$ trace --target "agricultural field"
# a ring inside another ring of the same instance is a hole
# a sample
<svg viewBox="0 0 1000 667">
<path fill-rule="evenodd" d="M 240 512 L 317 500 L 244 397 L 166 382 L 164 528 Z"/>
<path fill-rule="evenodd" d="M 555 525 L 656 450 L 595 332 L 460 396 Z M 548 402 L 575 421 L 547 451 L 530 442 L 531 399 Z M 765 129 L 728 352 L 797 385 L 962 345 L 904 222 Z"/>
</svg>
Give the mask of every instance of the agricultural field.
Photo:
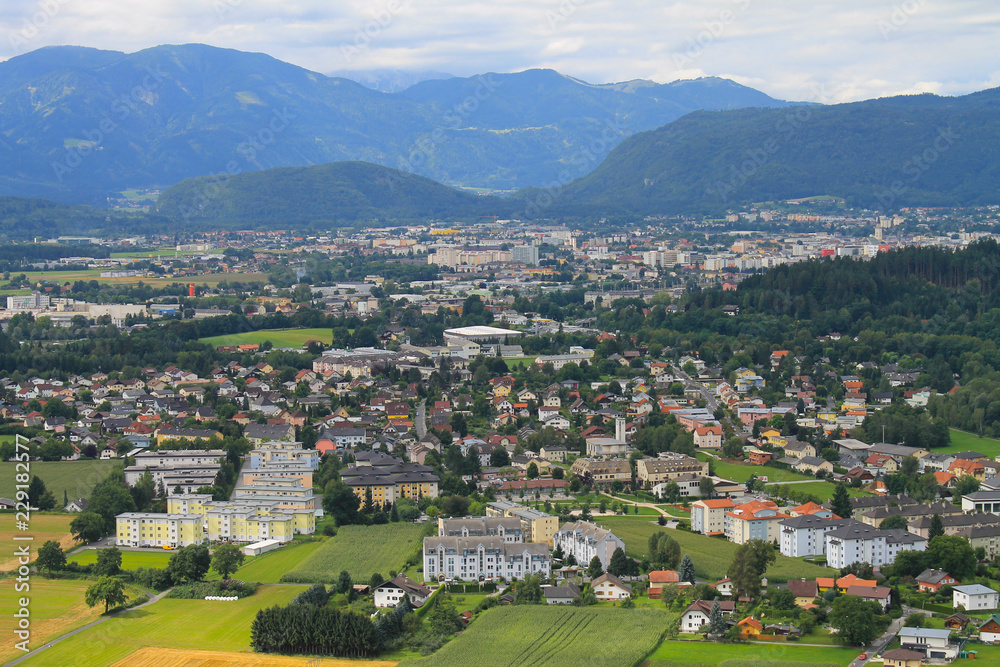
<svg viewBox="0 0 1000 667">
<path fill-rule="evenodd" d="M 561 666 L 574 667 L 581 664 L 629 667 L 637 664 L 657 646 L 665 628 L 666 612 L 661 610 L 536 606 L 511 606 L 495 608 L 482 613 L 467 630 L 430 657 L 403 661 L 400 667 L 429 667 L 463 665 L 476 665 L 480 667 Z"/>
<path fill-rule="evenodd" d="M 15 535 L 22 536 L 30 535 L 34 539 L 30 542 L 32 558 L 36 557 L 38 549 L 47 541 L 56 539 L 64 549 L 71 547 L 76 544 L 71 535 L 69 528 L 70 523 L 76 515 L 72 514 L 39 513 L 34 511 L 30 516 L 30 531 L 20 531 L 15 529 L 15 513 L 4 513 L 0 522 L 0 543 L 7 545 L 15 544 L 13 539 Z M 0 556 L 0 573 L 15 570 L 18 564 L 18 560 L 13 554 L 13 546 L 5 552 L 10 555 Z"/>
<path fill-rule="evenodd" d="M 355 582 L 367 582 L 375 572 L 388 576 L 390 570 L 402 570 L 408 556 L 416 551 L 422 543 L 424 527 L 416 524 L 404 523 L 392 523 L 383 525 L 367 526 L 345 526 L 339 529 L 337 535 L 327 540 L 311 555 L 288 573 L 284 581 L 299 583 L 335 583 L 341 571 L 347 570 Z"/>
<path fill-rule="evenodd" d="M 313 657 L 215 651 L 170 649 L 145 647 L 114 663 L 113 667 L 299 667 L 395 667 L 396 661 L 366 660 L 352 660 Z"/>
<path fill-rule="evenodd" d="M 97 619 L 103 610 L 103 606 L 91 608 L 84 603 L 84 593 L 92 582 L 85 580 L 63 579 L 47 579 L 35 574 L 30 583 L 30 589 L 27 593 L 15 591 L 15 579 L 0 580 L 0 605 L 5 611 L 0 617 L 0 634 L 7 639 L 0 648 L 0 664 L 24 654 L 13 646 L 14 612 L 18 607 L 17 599 L 30 594 L 30 604 L 32 639 L 31 646 L 39 646 L 54 638 Z"/>
<path fill-rule="evenodd" d="M 1000 440 L 986 438 L 982 438 L 974 434 L 954 429 L 950 429 L 951 442 L 948 447 L 942 448 L 936 448 L 932 450 L 935 453 L 952 453 L 968 451 L 977 451 L 991 458 L 1000 457 Z"/>
<path fill-rule="evenodd" d="M 241 580 L 249 582 L 272 583 L 279 583 L 282 576 L 307 559 L 323 545 L 321 541 L 307 542 L 300 542 L 294 541 L 282 547 L 255 557 L 248 557 L 241 568 L 233 576 Z M 219 579 L 218 573 L 210 571 L 208 579 Z"/>
<path fill-rule="evenodd" d="M 649 667 L 670 667 L 674 666 L 697 667 L 797 667 L 844 667 L 860 654 L 860 650 L 837 647 L 814 647 L 791 644 L 722 644 L 699 641 L 674 641 L 666 640 L 647 658 Z"/>
<path fill-rule="evenodd" d="M 144 608 L 129 611 L 86 630 L 44 651 L 23 663 L 27 667 L 106 667 L 117 663 L 132 665 L 165 663 L 139 663 L 124 659 L 144 647 L 201 650 L 207 646 L 223 652 L 250 652 L 250 626 L 258 610 L 276 605 L 287 605 L 305 586 L 262 586 L 255 595 L 232 602 L 177 599 L 165 598 Z"/>
<path fill-rule="evenodd" d="M 216 346 L 229 346 L 241 344 L 261 344 L 269 340 L 275 348 L 296 348 L 301 349 L 308 340 L 318 340 L 327 345 L 332 344 L 332 330 L 315 328 L 308 329 L 261 330 L 237 334 L 209 337 L 200 339 L 200 342 Z"/>
<path fill-rule="evenodd" d="M 133 570 L 140 567 L 147 568 L 166 568 L 173 552 L 160 549 L 147 549 L 139 551 L 126 550 L 122 551 L 122 570 Z M 98 549 L 87 549 L 67 557 L 68 561 L 84 565 L 96 563 L 98 554 Z"/>
<path fill-rule="evenodd" d="M 683 530 L 666 529 L 642 517 L 634 518 L 615 517 L 598 519 L 597 523 L 611 530 L 626 543 L 627 555 L 640 559 L 645 556 L 649 536 L 658 531 L 665 531 L 680 544 L 682 553 L 691 555 L 698 575 L 713 581 L 724 577 L 739 546 L 720 538 L 707 536 Z M 810 579 L 820 576 L 831 576 L 833 570 L 800 560 L 779 555 L 775 563 L 768 569 L 766 576 L 770 581 L 781 582 L 804 577 Z"/>
<path fill-rule="evenodd" d="M 54 494 L 57 508 L 63 508 L 64 492 L 69 501 L 84 497 L 88 497 L 94 486 L 108 475 L 115 463 L 114 461 L 87 460 L 77 461 L 33 461 L 30 465 L 32 475 L 36 475 L 44 481 L 47 489 Z M 15 462 L 1 462 L 0 467 L 0 497 L 15 498 Z"/>
</svg>

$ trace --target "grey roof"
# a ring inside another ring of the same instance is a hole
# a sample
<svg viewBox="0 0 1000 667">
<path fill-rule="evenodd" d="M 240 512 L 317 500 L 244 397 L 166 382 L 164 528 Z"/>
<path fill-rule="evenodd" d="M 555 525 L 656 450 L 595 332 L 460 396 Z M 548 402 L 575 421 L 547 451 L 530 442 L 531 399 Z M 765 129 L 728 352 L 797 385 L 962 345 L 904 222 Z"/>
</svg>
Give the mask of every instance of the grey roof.
<svg viewBox="0 0 1000 667">
<path fill-rule="evenodd" d="M 981 584 L 972 584 L 968 585 L 953 586 L 953 590 L 958 591 L 970 596 L 977 595 L 996 594 L 997 591 Z"/>
<path fill-rule="evenodd" d="M 900 636 L 905 635 L 909 637 L 947 639 L 950 637 L 950 630 L 944 629 L 905 627 L 898 632 Z"/>
</svg>

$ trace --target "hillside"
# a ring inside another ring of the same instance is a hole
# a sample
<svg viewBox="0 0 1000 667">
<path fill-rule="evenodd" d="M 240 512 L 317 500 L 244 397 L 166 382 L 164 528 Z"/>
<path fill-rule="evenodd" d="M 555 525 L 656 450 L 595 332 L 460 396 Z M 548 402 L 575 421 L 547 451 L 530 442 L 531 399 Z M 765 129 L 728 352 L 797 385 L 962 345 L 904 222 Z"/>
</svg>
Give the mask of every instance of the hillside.
<svg viewBox="0 0 1000 667">
<path fill-rule="evenodd" d="M 830 106 L 789 109 L 748 109 L 720 112 L 696 112 L 655 130 L 638 134 L 621 143 L 595 170 L 562 188 L 552 213 L 568 215 L 611 210 L 640 214 L 691 212 L 716 213 L 746 204 L 826 194 L 845 198 L 849 205 L 889 210 L 904 206 L 940 206 L 997 203 L 1000 165 L 1000 88 L 960 97 L 945 98 L 932 95 L 906 96 Z M 518 195 L 531 199 L 538 194 L 529 190 Z"/>
<path fill-rule="evenodd" d="M 459 191 L 427 178 L 364 162 L 339 162 L 312 167 L 278 168 L 238 175 L 222 182 L 211 176 L 187 179 L 163 192 L 157 204 L 157 212 L 166 217 L 196 226 L 205 224 L 255 226 L 271 225 L 324 229 L 358 222 L 375 223 L 403 222 L 412 220 L 472 218 L 502 214 L 510 210 L 512 203 L 492 197 L 483 197 Z"/>
<path fill-rule="evenodd" d="M 554 180 L 566 163 L 604 135 L 604 149 L 591 164 L 628 135 L 657 127 L 699 108 L 724 109 L 742 106 L 782 106 L 787 104 L 727 80 L 703 79 L 664 85 L 642 82 L 595 86 L 546 70 L 421 82 L 395 94 L 382 93 L 343 78 L 329 77 L 259 54 L 193 44 L 160 46 L 129 54 L 79 47 L 47 47 L 0 62 L 0 193 L 75 203 L 105 204 L 108 194 L 128 188 L 165 187 L 189 177 L 230 172 L 362 160 L 415 172 L 452 185 L 512 189 Z"/>
</svg>

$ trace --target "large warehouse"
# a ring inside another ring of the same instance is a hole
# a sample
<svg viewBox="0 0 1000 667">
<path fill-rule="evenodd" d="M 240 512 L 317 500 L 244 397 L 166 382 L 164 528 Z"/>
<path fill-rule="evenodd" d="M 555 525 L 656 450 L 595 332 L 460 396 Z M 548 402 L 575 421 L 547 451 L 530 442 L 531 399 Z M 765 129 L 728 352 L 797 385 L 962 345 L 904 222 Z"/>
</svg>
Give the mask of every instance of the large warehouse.
<svg viewBox="0 0 1000 667">
<path fill-rule="evenodd" d="M 449 340 L 462 340 L 478 342 L 500 342 L 505 341 L 510 337 L 522 336 L 522 332 L 514 330 L 487 326 L 470 326 L 448 329 L 444 331 L 445 343 Z"/>
</svg>

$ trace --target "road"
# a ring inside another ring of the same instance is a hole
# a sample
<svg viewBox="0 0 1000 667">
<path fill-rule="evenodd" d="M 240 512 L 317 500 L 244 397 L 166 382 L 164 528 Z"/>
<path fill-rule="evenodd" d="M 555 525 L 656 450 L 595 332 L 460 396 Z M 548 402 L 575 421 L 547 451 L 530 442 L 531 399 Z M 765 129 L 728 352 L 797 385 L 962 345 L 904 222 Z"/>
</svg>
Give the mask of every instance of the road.
<svg viewBox="0 0 1000 667">
<path fill-rule="evenodd" d="M 892 621 L 886 631 L 878 639 L 874 640 L 864 652 L 859 654 L 859 657 L 850 663 L 849 667 L 859 667 L 873 661 L 875 655 L 880 655 L 895 638 L 898 632 L 903 626 L 906 616 L 909 612 L 904 607 L 904 613 L 903 617 Z M 862 654 L 867 656 L 865 660 L 859 659 Z"/>
<path fill-rule="evenodd" d="M 713 392 L 700 382 L 692 378 L 679 367 L 674 367 L 673 372 L 687 385 L 695 388 L 699 391 L 706 402 L 706 408 L 710 413 L 714 414 L 720 404 L 718 399 Z M 726 423 L 737 433 L 741 433 L 741 428 L 730 420 L 728 416 L 721 420 Z"/>
<path fill-rule="evenodd" d="M 423 438 L 426 434 L 427 430 L 426 411 L 426 402 L 422 402 L 416 407 L 415 428 L 419 439 Z"/>
</svg>

